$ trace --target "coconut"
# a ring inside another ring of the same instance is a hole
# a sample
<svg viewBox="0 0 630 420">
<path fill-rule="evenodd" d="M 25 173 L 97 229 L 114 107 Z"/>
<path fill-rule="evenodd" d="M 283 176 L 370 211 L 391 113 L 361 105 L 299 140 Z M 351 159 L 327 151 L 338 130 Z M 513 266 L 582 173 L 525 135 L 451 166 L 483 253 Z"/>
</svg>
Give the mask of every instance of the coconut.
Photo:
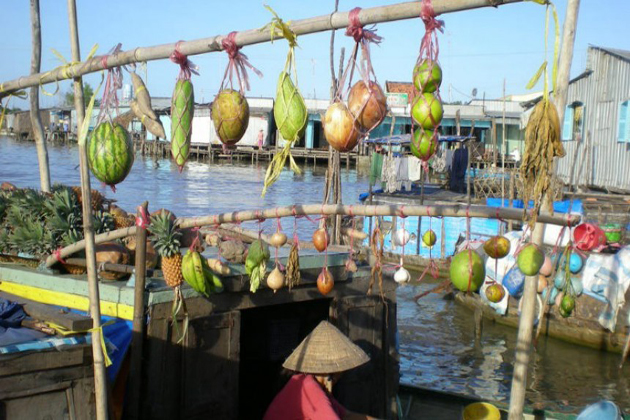
<svg viewBox="0 0 630 420">
<path fill-rule="evenodd" d="M 488 240 L 484 243 L 483 248 L 488 256 L 494 259 L 498 259 L 503 258 L 508 255 L 511 247 L 510 241 L 506 238 L 502 236 L 494 236 Z"/>
<path fill-rule="evenodd" d="M 519 253 L 517 259 L 517 264 L 522 273 L 528 276 L 533 276 L 538 274 L 544 262 L 544 254 L 536 244 L 531 244 L 524 247 Z"/>
<path fill-rule="evenodd" d="M 367 85 L 363 80 L 359 80 L 351 89 L 348 96 L 348 107 L 350 111 L 355 118 L 358 124 L 366 131 L 374 130 L 383 120 L 387 113 L 387 106 L 386 97 L 381 88 L 376 82 L 369 81 Z"/>
<path fill-rule="evenodd" d="M 431 130 L 436 128 L 441 122 L 443 115 L 443 109 L 442 104 L 438 98 L 438 97 L 431 93 L 424 93 L 415 97 L 411 111 L 411 115 L 414 122 L 426 130 Z"/>
<path fill-rule="evenodd" d="M 475 291 L 479 289 L 485 277 L 485 268 L 483 260 L 475 251 L 468 249 L 459 253 L 452 258 L 450 266 L 450 280 L 456 288 L 462 291 Z"/>
<path fill-rule="evenodd" d="M 420 92 L 427 93 L 432 93 L 438 89 L 442 80 L 442 68 L 435 62 L 425 58 L 421 63 L 415 66 L 413 72 L 413 79 L 415 88 Z"/>
<path fill-rule="evenodd" d="M 486 298 L 491 302 L 496 303 L 500 302 L 504 298 L 506 293 L 504 288 L 501 284 L 495 283 L 486 288 L 485 291 Z"/>
<path fill-rule="evenodd" d="M 212 104 L 211 108 L 212 120 L 217 134 L 221 141 L 228 146 L 236 144 L 243 136 L 248 126 L 249 120 L 249 107 L 246 99 L 240 92 L 230 89 L 225 89 L 219 92 Z"/>
<path fill-rule="evenodd" d="M 96 260 L 97 266 L 102 263 L 123 264 L 129 264 L 129 252 L 124 246 L 114 242 L 106 242 L 108 243 L 97 244 L 95 247 Z M 126 276 L 126 274 L 117 272 L 101 270 L 98 273 L 99 277 L 104 280 L 118 280 Z"/>
<path fill-rule="evenodd" d="M 336 150 L 340 152 L 344 152 L 351 151 L 357 144 L 359 140 L 359 127 L 346 105 L 341 102 L 337 102 L 329 106 L 326 112 L 323 120 L 324 134 L 329 144 Z"/>
<path fill-rule="evenodd" d="M 413 155 L 424 161 L 428 161 L 434 154 L 437 148 L 438 143 L 437 140 L 437 133 L 430 131 L 426 131 L 419 129 L 414 130 L 413 139 L 410 144 L 410 149 Z"/>
</svg>

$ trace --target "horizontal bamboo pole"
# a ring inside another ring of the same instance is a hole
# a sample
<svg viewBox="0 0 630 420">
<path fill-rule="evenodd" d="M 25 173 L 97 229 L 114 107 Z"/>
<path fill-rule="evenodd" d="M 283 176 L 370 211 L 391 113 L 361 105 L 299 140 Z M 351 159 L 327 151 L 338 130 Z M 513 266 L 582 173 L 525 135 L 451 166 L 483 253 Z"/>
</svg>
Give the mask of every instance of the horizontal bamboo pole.
<svg viewBox="0 0 630 420">
<path fill-rule="evenodd" d="M 288 217 L 314 215 L 328 216 L 333 215 L 366 216 L 392 216 L 405 217 L 412 216 L 457 217 L 494 218 L 505 220 L 515 220 L 519 221 L 523 219 L 523 211 L 519 209 L 457 204 L 453 205 L 400 205 L 335 205 L 308 204 L 251 211 L 233 212 L 207 216 L 188 218 L 177 218 L 178 228 L 185 228 L 209 226 L 216 226 L 227 223 L 235 223 Z M 562 226 L 574 226 L 580 222 L 580 217 L 576 215 L 554 216 L 547 213 L 541 213 L 538 217 L 538 222 Z M 100 234 L 95 236 L 95 244 L 135 235 L 137 227 L 133 226 Z M 58 257 L 63 258 L 85 249 L 85 241 L 81 240 L 60 250 L 59 255 L 50 255 L 45 262 L 47 267 L 54 265 Z"/>
<path fill-rule="evenodd" d="M 84 75 L 102 70 L 129 64 L 168 58 L 175 49 L 176 43 L 171 43 L 148 47 L 140 47 L 109 56 L 104 61 L 102 56 L 98 56 L 84 62 L 77 63 L 68 67 L 60 67 L 50 71 L 8 81 L 0 84 L 0 98 L 27 87 L 37 86 Z M 365 25 L 416 18 L 420 15 L 422 2 L 416 1 L 363 9 L 359 15 L 360 21 Z M 293 31 L 298 35 L 302 35 L 343 28 L 347 26 L 349 12 L 338 12 L 316 17 L 293 21 L 290 25 Z M 437 15 L 441 14 L 518 2 L 524 0 L 433 0 L 432 4 Z M 182 54 L 190 56 L 211 52 L 222 51 L 221 42 L 225 36 L 219 35 L 210 37 L 181 42 L 178 49 Z M 256 28 L 240 32 L 236 35 L 235 42 L 240 46 L 257 44 L 271 41 L 270 31 Z"/>
</svg>

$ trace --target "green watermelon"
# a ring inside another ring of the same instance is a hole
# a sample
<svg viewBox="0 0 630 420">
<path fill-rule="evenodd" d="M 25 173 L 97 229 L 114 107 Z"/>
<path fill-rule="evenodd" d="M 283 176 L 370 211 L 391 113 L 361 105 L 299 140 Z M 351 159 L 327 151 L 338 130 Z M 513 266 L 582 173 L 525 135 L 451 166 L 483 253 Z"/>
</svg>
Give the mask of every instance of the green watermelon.
<svg viewBox="0 0 630 420">
<path fill-rule="evenodd" d="M 485 278 L 485 266 L 482 258 L 474 251 L 468 249 L 457 254 L 451 259 L 451 263 L 449 271 L 451 281 L 456 288 L 462 291 L 467 291 L 474 292 L 478 290 L 482 284 Z"/>
<path fill-rule="evenodd" d="M 171 133 L 171 152 L 176 164 L 180 167 L 180 172 L 188 157 L 192 131 L 192 121 L 194 113 L 194 93 L 193 86 L 190 80 L 178 80 L 173 93 L 171 107 L 171 118 L 172 122 Z"/>
<path fill-rule="evenodd" d="M 104 122 L 96 127 L 92 134 L 88 143 L 88 160 L 91 171 L 97 179 L 113 188 L 117 184 L 123 181 L 129 173 L 134 161 L 133 145 L 129 134 L 125 128 L 118 123 Z"/>
<path fill-rule="evenodd" d="M 424 161 L 428 161 L 434 154 L 437 148 L 438 143 L 436 134 L 433 132 L 425 131 L 419 128 L 416 128 L 413 135 L 413 138 L 410 144 L 410 149 L 413 155 Z"/>
</svg>

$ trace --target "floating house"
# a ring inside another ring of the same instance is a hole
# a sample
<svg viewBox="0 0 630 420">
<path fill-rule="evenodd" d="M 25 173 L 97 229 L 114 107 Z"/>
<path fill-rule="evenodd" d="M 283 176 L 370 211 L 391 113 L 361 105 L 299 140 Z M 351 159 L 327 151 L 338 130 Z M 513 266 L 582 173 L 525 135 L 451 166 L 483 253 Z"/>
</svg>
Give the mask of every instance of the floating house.
<svg viewBox="0 0 630 420">
<path fill-rule="evenodd" d="M 558 176 L 566 183 L 615 192 L 630 192 L 630 51 L 594 46 L 589 46 L 585 71 L 569 82 L 567 103 L 561 129 L 562 139 L 567 155 L 558 161 Z"/>
</svg>

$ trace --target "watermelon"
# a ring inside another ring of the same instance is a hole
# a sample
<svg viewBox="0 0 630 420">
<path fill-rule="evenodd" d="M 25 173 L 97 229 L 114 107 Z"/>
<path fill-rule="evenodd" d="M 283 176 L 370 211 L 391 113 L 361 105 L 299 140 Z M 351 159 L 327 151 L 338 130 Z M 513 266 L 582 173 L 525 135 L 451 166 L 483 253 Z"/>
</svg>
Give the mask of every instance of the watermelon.
<svg viewBox="0 0 630 420">
<path fill-rule="evenodd" d="M 125 128 L 120 124 L 108 122 L 103 122 L 96 127 L 92 134 L 88 143 L 88 158 L 89 166 L 92 172 L 98 180 L 112 187 L 124 180 L 129 173 L 134 161 L 133 145 L 129 134 Z"/>
<path fill-rule="evenodd" d="M 172 121 L 171 134 L 171 152 L 174 160 L 181 170 L 188 157 L 192 132 L 192 120 L 194 113 L 194 92 L 191 80 L 178 80 L 173 93 L 171 107 L 171 117 Z"/>
</svg>

